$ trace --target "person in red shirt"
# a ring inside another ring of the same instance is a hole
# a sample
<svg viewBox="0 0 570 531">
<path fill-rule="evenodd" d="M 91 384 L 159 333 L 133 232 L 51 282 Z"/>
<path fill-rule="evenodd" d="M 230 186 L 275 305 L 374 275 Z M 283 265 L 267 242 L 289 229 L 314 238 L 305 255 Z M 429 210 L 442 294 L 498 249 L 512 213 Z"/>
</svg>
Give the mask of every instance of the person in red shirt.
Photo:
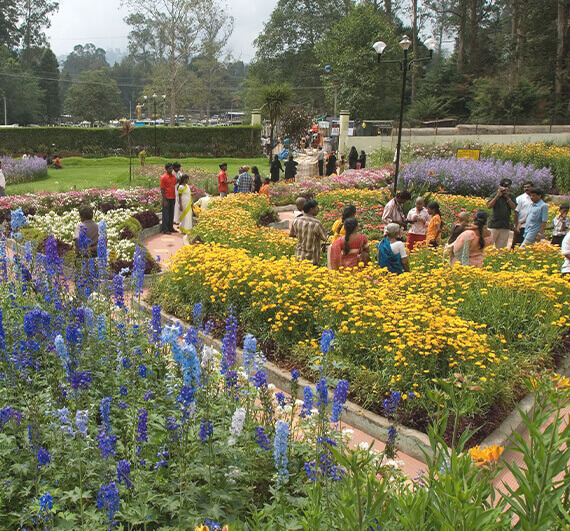
<svg viewBox="0 0 570 531">
<path fill-rule="evenodd" d="M 220 197 L 226 197 L 228 192 L 227 171 L 227 163 L 219 163 L 220 172 L 218 175 L 218 189 Z"/>
<path fill-rule="evenodd" d="M 179 232 L 173 228 L 176 193 L 175 195 L 176 177 L 173 172 L 173 166 L 170 162 L 165 165 L 166 173 L 160 178 L 160 185 L 162 197 L 162 221 L 161 232 L 165 234 L 169 234 L 173 232 Z"/>
</svg>

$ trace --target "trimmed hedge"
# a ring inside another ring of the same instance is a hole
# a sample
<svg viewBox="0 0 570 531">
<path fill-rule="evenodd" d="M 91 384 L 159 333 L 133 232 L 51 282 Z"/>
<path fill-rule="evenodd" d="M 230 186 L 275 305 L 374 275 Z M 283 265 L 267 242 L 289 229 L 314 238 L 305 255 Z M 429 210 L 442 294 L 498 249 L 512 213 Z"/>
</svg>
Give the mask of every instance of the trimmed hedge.
<svg viewBox="0 0 570 531">
<path fill-rule="evenodd" d="M 0 153 L 13 154 L 33 153 L 82 154 L 108 155 L 126 153 L 126 141 L 120 128 L 84 128 L 62 127 L 43 127 L 41 128 L 12 128 L 0 129 Z M 233 126 L 229 127 L 156 127 L 156 142 L 159 153 L 168 156 L 218 156 L 253 157 L 261 154 L 261 128 L 257 126 Z M 135 153 L 145 148 L 149 154 L 154 153 L 154 139 L 155 132 L 153 126 L 135 127 L 131 135 L 131 139 Z"/>
</svg>

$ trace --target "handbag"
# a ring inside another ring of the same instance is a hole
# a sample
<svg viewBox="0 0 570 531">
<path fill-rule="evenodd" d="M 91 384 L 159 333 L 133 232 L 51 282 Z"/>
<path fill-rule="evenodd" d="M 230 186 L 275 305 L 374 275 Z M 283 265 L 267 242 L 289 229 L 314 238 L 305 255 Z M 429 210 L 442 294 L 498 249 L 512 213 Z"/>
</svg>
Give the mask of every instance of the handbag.
<svg viewBox="0 0 570 531">
<path fill-rule="evenodd" d="M 362 235 L 360 236 L 361 240 L 360 247 L 358 255 L 357 254 L 358 263 L 364 263 L 364 265 L 367 265 L 370 261 L 370 257 L 369 250 L 363 248 L 364 238 Z"/>
</svg>

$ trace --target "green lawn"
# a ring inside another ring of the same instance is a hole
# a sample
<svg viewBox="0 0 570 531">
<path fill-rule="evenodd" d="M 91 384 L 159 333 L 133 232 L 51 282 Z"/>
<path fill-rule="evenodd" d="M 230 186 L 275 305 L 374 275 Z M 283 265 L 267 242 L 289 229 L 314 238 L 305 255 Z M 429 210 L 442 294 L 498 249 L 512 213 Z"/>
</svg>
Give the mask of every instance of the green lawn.
<svg viewBox="0 0 570 531">
<path fill-rule="evenodd" d="M 148 182 L 133 179 L 132 184 L 129 183 L 129 159 L 122 157 L 112 157 L 97 159 L 74 157 L 61 159 L 64 167 L 60 170 L 49 169 L 47 178 L 37 180 L 32 182 L 8 185 L 6 191 L 7 195 L 15 195 L 38 191 L 63 192 L 78 189 L 96 188 L 105 189 L 112 187 L 124 188 L 129 186 L 148 185 Z M 218 165 L 222 162 L 228 162 L 228 175 L 231 177 L 237 174 L 238 168 L 243 165 L 258 166 L 262 176 L 269 176 L 269 163 L 266 157 L 249 159 L 221 158 L 196 158 L 176 159 L 182 164 L 182 170 L 199 167 L 216 174 L 220 171 Z M 165 163 L 172 160 L 155 157 L 148 157 L 146 161 L 148 165 L 154 164 L 163 167 Z M 139 163 L 138 158 L 133 158 L 133 168 L 137 167 Z"/>
</svg>

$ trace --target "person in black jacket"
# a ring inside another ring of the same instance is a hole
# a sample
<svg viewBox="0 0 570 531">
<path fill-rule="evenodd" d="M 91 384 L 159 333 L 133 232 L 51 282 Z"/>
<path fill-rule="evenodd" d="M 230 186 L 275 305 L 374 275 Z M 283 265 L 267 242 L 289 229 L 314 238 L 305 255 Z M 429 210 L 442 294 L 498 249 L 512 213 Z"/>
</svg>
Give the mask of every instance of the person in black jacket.
<svg viewBox="0 0 570 531">
<path fill-rule="evenodd" d="M 254 189 L 253 191 L 258 194 L 260 190 L 262 185 L 262 180 L 258 170 L 257 166 L 253 166 L 251 169 L 254 181 Z"/>
<path fill-rule="evenodd" d="M 357 168 L 358 158 L 358 153 L 355 147 L 356 146 L 352 146 L 348 156 L 349 165 L 349 169 L 355 169 Z"/>
<path fill-rule="evenodd" d="M 337 159 L 335 155 L 331 152 L 328 157 L 327 159 L 326 168 L 326 176 L 329 176 L 336 172 L 336 165 Z"/>
<path fill-rule="evenodd" d="M 284 171 L 280 161 L 278 157 L 278 155 L 274 155 L 274 159 L 271 163 L 270 169 L 271 181 L 275 182 L 279 181 L 280 176 L 280 172 Z"/>
<path fill-rule="evenodd" d="M 285 180 L 294 180 L 297 172 L 297 168 L 298 162 L 297 162 L 293 159 L 293 155 L 289 155 L 287 162 L 285 164 Z"/>
<path fill-rule="evenodd" d="M 360 163 L 360 169 L 365 169 L 366 167 L 366 154 L 364 150 L 361 150 L 360 155 L 358 159 L 358 163 Z"/>
</svg>

